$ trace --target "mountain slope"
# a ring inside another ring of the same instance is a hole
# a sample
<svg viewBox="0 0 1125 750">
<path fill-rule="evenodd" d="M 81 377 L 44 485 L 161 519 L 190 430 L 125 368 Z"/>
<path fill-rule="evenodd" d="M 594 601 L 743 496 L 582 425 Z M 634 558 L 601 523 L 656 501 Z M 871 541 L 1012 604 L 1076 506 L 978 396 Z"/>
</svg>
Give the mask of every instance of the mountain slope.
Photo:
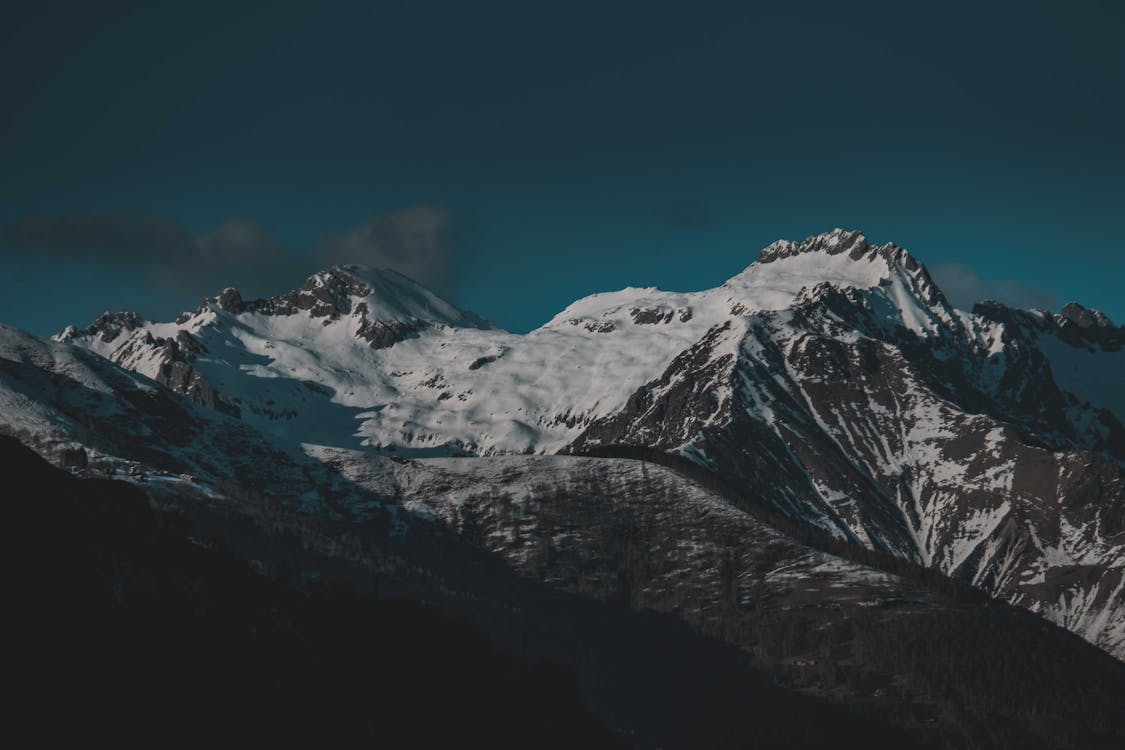
<svg viewBox="0 0 1125 750">
<path fill-rule="evenodd" d="M 391 272 L 349 267 L 329 269 L 285 296 L 249 302 L 230 289 L 169 324 L 150 323 L 127 314 L 107 315 L 86 330 L 66 329 L 59 340 L 92 350 L 254 430 L 297 465 L 319 465 L 319 447 L 405 457 L 586 452 L 612 445 L 657 448 L 686 456 L 742 489 L 746 499 L 837 538 L 936 568 L 1065 625 L 1120 657 L 1125 656 L 1125 429 L 1121 402 L 1125 332 L 1102 315 L 1071 304 L 1057 315 L 982 302 L 971 313 L 953 308 L 920 262 L 895 244 L 872 245 L 859 233 L 836 230 L 798 242 L 779 241 L 762 250 L 754 263 L 719 287 L 691 294 L 632 288 L 578 300 L 544 326 L 523 336 L 500 331 Z"/>
<path fill-rule="evenodd" d="M 907 286 L 861 289 L 823 283 L 803 291 L 786 310 L 753 314 L 744 325 L 717 328 L 632 396 L 625 410 L 592 425 L 569 449 L 580 453 L 601 445 L 655 446 L 693 457 L 789 515 L 876 549 L 884 549 L 949 573 L 1064 624 L 1117 655 L 1125 654 L 1125 529 L 1123 476 L 1113 437 L 1121 423 L 1115 414 L 1059 387 L 1047 366 L 1031 371 L 1021 364 L 1038 351 L 981 345 L 985 336 L 1005 337 L 981 318 L 952 311 L 938 292 L 916 285 L 912 307 L 900 301 Z M 1016 398 L 1017 389 L 1053 393 L 1066 408 L 1052 410 Z M 789 252 L 817 254 L 817 241 Z M 990 380 L 980 376 L 992 367 L 1007 374 Z M 1041 326 L 1048 336 L 1066 326 Z M 986 400 L 992 407 L 982 414 L 975 407 Z M 1106 430 L 1075 428 L 1104 423 Z"/>
<path fill-rule="evenodd" d="M 492 606 L 512 602 L 511 583 L 482 561 L 459 554 L 459 543 L 479 548 L 526 579 L 603 602 L 609 612 L 631 608 L 668 613 L 751 654 L 757 669 L 769 669 L 777 682 L 895 724 L 913 736 L 889 746 L 1082 747 L 1114 746 L 1122 734 L 1114 707 L 1125 687 L 1122 665 L 1070 634 L 918 568 L 902 565 L 895 574 L 818 550 L 728 503 L 726 496 L 696 484 L 680 472 L 634 460 L 523 456 L 395 461 L 325 449 L 322 459 L 342 466 L 355 485 L 381 497 L 395 497 L 413 518 L 433 519 L 448 535 L 415 521 L 395 547 L 462 603 L 473 600 L 460 586 L 483 577 L 492 583 L 485 601 Z M 725 682 L 742 659 L 729 653 L 721 663 L 710 662 L 685 684 L 707 707 L 706 740 L 680 741 L 644 730 L 662 724 L 648 698 L 625 724 L 628 734 L 660 746 L 746 746 L 736 733 L 747 727 L 757 746 L 796 746 L 801 732 L 773 708 L 771 696 L 734 692 Z M 601 637 L 577 630 L 559 610 L 537 615 L 542 593 L 514 599 L 528 622 L 543 618 L 566 631 L 591 674 L 581 683 L 602 701 L 619 702 L 621 689 L 606 690 L 604 668 L 621 660 L 622 643 L 598 658 L 588 654 Z M 664 670 L 686 655 L 655 645 L 625 679 L 630 694 L 665 678 Z M 671 702 L 671 724 L 694 725 L 697 702 L 684 696 Z M 342 541 L 359 532 L 361 549 L 367 507 L 359 507 L 355 519 L 343 523 Z M 647 641 L 649 629 L 642 619 L 618 636 L 631 643 Z M 857 741 L 844 726 L 808 744 Z M 882 745 L 880 722 L 873 722 L 863 735 L 865 746 Z M 430 548 L 429 557 L 406 552 L 416 545 Z M 815 704 L 808 704 L 802 725 L 814 715 Z M 596 630 L 615 629 L 605 620 Z"/>
<path fill-rule="evenodd" d="M 144 492 L 122 482 L 76 479 L 52 467 L 15 440 L 0 435 L 0 470 L 14 491 L 10 511 L 19 533 L 6 540 L 6 554 L 21 565 L 6 591 L 9 627 L 20 647 L 6 659 L 5 674 L 20 686 L 8 726 L 59 742 L 88 742 L 94 737 L 147 745 L 160 738 L 207 743 L 217 736 L 246 742 L 435 745 L 469 741 L 496 747 L 525 747 L 530 735 L 548 747 L 630 747 L 582 706 L 571 674 L 554 665 L 535 664 L 498 653 L 481 630 L 407 600 L 366 598 L 336 586 L 293 586 L 265 576 L 232 554 L 200 544 L 199 530 L 154 512 Z M 494 720 L 497 704 L 509 710 L 504 722 Z"/>
</svg>

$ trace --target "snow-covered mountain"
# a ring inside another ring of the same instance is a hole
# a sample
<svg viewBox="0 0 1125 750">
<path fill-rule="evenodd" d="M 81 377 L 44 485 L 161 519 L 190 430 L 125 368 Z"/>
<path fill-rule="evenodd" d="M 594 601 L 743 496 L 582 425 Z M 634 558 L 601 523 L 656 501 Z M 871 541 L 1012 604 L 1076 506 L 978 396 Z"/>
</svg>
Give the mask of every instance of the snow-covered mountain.
<svg viewBox="0 0 1125 750">
<path fill-rule="evenodd" d="M 776 243 L 742 273 L 716 289 L 684 294 L 649 288 L 597 294 L 574 303 L 541 328 L 518 336 L 494 328 L 478 317 L 458 310 L 394 272 L 348 267 L 331 269 L 309 278 L 299 290 L 280 297 L 247 303 L 231 288 L 169 324 L 142 321 L 132 314 L 107 314 L 83 331 L 70 327 L 55 338 L 89 348 L 126 367 L 149 376 L 202 403 L 225 409 L 263 427 L 284 423 L 281 432 L 300 435 L 307 442 L 443 453 L 558 452 L 595 420 L 618 413 L 634 390 L 661 372 L 673 358 L 723 321 L 787 307 L 806 289 L 827 279 L 840 288 L 882 289 L 896 301 L 913 326 L 950 324 L 950 313 L 918 306 L 934 289 L 923 269 L 894 247 L 871 248 L 857 235 L 837 231 L 802 244 Z M 307 383 L 324 388 L 322 403 L 295 397 Z"/>
<path fill-rule="evenodd" d="M 32 390 L 23 352 L 35 351 L 37 371 L 56 377 L 117 365 L 136 374 L 113 393 L 166 387 L 189 400 L 191 441 L 164 449 L 210 459 L 179 459 L 200 477 L 238 477 L 240 469 L 209 445 L 211 431 L 246 430 L 304 479 L 302 496 L 313 499 L 317 481 L 333 488 L 335 512 L 345 512 L 347 486 L 361 497 L 365 483 L 348 477 L 359 463 L 401 473 L 386 458 L 493 457 L 505 454 L 611 453 L 640 447 L 679 454 L 714 472 L 738 493 L 745 510 L 765 509 L 838 539 L 930 566 L 1046 616 L 1121 658 L 1125 656 L 1125 332 L 1100 313 L 1071 304 L 1059 314 L 1016 310 L 989 301 L 967 312 L 953 308 L 919 261 L 894 244 L 873 245 L 858 233 L 836 230 L 798 242 L 774 242 L 743 271 L 715 289 L 686 293 L 630 288 L 579 299 L 542 327 L 523 336 L 502 331 L 393 272 L 349 266 L 327 269 L 281 297 L 246 302 L 231 288 L 169 323 L 148 322 L 128 313 L 106 314 L 85 329 L 68 328 L 50 343 L 1 329 L 0 411 L 29 430 L 59 429 L 59 391 Z M 132 451 L 120 441 L 99 451 Z M 77 427 L 64 438 L 85 443 Z"/>
</svg>

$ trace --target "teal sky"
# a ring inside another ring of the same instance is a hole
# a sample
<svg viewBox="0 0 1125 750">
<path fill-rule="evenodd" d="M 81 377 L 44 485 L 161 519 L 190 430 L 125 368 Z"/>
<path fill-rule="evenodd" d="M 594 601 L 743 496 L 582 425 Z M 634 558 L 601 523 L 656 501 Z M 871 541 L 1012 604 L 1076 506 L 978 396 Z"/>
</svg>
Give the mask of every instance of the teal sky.
<svg viewBox="0 0 1125 750">
<path fill-rule="evenodd" d="M 743 268 L 766 243 L 841 227 L 862 229 L 872 241 L 902 244 L 925 262 L 959 303 L 987 295 L 1021 306 L 1053 306 L 1075 299 L 1125 323 L 1125 5 L 1091 0 L 1002 2 L 568 3 L 184 3 L 130 2 L 6 4 L 0 22 L 0 266 L 10 282 L 0 300 L 0 321 L 45 334 L 118 308 L 166 319 L 231 283 L 252 297 L 296 287 L 306 273 L 339 260 L 393 265 L 511 330 L 533 329 L 578 296 L 628 285 L 690 290 L 714 286 Z"/>
</svg>

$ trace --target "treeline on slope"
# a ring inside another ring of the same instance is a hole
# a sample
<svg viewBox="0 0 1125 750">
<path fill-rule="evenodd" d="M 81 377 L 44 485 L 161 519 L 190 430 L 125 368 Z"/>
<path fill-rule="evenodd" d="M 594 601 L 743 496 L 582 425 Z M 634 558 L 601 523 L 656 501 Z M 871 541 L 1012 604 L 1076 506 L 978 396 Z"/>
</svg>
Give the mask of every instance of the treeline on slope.
<svg viewBox="0 0 1125 750">
<path fill-rule="evenodd" d="M 804 524 L 739 491 L 713 471 L 681 455 L 650 447 L 629 445 L 608 445 L 588 448 L 574 455 L 598 458 L 617 458 L 639 460 L 665 467 L 718 495 L 733 505 L 806 546 L 864 566 L 870 567 L 920 583 L 935 592 L 959 602 L 978 604 L 990 600 L 989 595 L 968 583 L 951 577 L 940 571 L 897 556 L 882 550 L 873 550 L 856 543 L 835 537 L 809 524 Z"/>
<path fill-rule="evenodd" d="M 9 570 L 16 582 L 5 599 L 9 638 L 5 670 L 8 683 L 18 694 L 16 706 L 9 705 L 9 733 L 21 728 L 40 745 L 65 740 L 135 742 L 157 745 L 185 742 L 269 744 L 439 746 L 451 743 L 506 747 L 628 747 L 582 706 L 572 673 L 556 665 L 527 662 L 497 653 L 481 630 L 407 600 L 364 598 L 341 586 L 313 585 L 298 591 L 259 575 L 233 554 L 199 546 L 157 524 L 144 493 L 125 483 L 106 480 L 78 480 L 52 467 L 10 438 L 0 438 L 0 464 L 7 482 L 7 550 L 18 567 Z"/>
<path fill-rule="evenodd" d="M 927 746 L 878 717 L 781 688 L 750 667 L 736 648 L 700 636 L 672 617 L 617 609 L 518 579 L 499 560 L 457 545 L 455 537 L 426 532 L 373 553 L 372 540 L 389 532 L 385 518 L 344 544 L 332 544 L 333 523 L 306 516 L 308 534 L 292 511 L 249 491 L 207 522 L 157 511 L 135 486 L 111 480 L 75 479 L 8 438 L 0 438 L 0 468 L 13 486 L 10 548 L 21 567 L 10 603 L 18 647 L 8 677 L 22 688 L 15 715 L 42 740 L 111 738 L 125 742 L 309 742 L 322 745 L 543 747 L 706 747 L 815 748 L 832 741 L 861 742 L 869 749 Z M 429 605 L 452 601 L 513 631 L 523 650 L 496 650 L 481 630 L 464 619 L 437 614 Z M 254 553 L 276 549 L 283 563 L 265 576 Z M 331 570 L 334 559 L 314 551 L 321 547 L 349 558 L 361 553 L 359 562 Z M 375 590 L 409 593 L 413 601 L 359 594 Z M 629 740 L 610 730 L 602 715 L 621 720 Z M 233 534 L 212 537 L 214 522 Z M 361 585 L 336 584 L 337 576 Z"/>
<path fill-rule="evenodd" d="M 51 469 L 25 450 L 14 457 L 5 451 L 4 476 L 33 492 L 16 493 L 16 547 L 30 572 L 15 609 L 29 634 L 20 641 L 36 666 L 15 673 L 47 727 L 66 729 L 56 718 L 65 714 L 94 734 L 120 728 L 124 710 L 132 736 L 166 738 L 171 731 L 205 739 L 243 731 L 248 738 L 376 739 L 381 744 L 486 736 L 493 745 L 540 746 L 615 742 L 573 697 L 574 679 L 584 702 L 629 731 L 641 747 L 822 747 L 826 743 L 880 747 L 1120 747 L 1125 734 L 1118 707 L 1125 698 L 1125 676 L 1107 669 L 1107 656 L 1027 614 L 1014 625 L 1008 608 L 965 606 L 945 612 L 869 608 L 835 611 L 815 607 L 780 613 L 728 606 L 706 631 L 733 643 L 754 643 L 756 670 L 733 648 L 697 637 L 671 619 L 565 596 L 512 578 L 504 562 L 472 551 L 435 527 L 392 536 L 390 520 L 379 515 L 369 529 L 300 514 L 250 491 L 235 494 L 231 515 L 215 519 L 234 554 L 184 541 L 210 539 L 218 528 L 161 514 L 154 525 L 136 489 L 116 482 L 77 480 Z M 314 548 L 344 562 L 356 582 L 378 570 L 380 590 L 400 594 L 391 579 L 415 581 L 411 596 L 435 603 L 447 599 L 506 615 L 525 656 L 514 660 L 491 651 L 477 629 L 444 618 L 402 600 L 371 599 L 333 586 L 301 584 L 301 574 L 325 570 L 327 562 L 301 557 L 301 548 Z M 581 514 L 569 522 L 599 529 L 608 550 L 647 545 L 611 519 Z M 535 515 L 610 504 L 547 498 L 550 493 L 597 493 L 595 488 L 543 488 Z M 294 562 L 272 580 L 255 574 L 242 560 L 257 559 L 262 549 Z M 555 730 L 550 717 L 561 714 L 592 730 L 583 736 Z M 109 487 L 133 499 L 99 512 L 98 493 Z M 634 590 L 643 585 L 625 563 L 614 581 Z M 573 640 L 561 650 L 547 642 L 562 632 Z M 788 687 L 828 696 L 833 702 L 803 698 Z M 546 658 L 574 671 L 531 666 Z M 496 683 L 496 663 L 513 665 Z M 607 599 L 603 580 L 595 595 Z"/>
<path fill-rule="evenodd" d="M 855 737 L 856 720 L 866 727 L 867 747 L 877 747 L 887 734 L 886 719 L 909 734 L 908 745 L 941 747 L 1116 748 L 1125 743 L 1125 717 L 1116 708 L 1125 702 L 1125 667 L 1071 633 L 978 592 L 929 606 L 903 601 L 835 608 L 815 603 L 782 611 L 752 596 L 747 607 L 733 584 L 742 571 L 724 557 L 710 560 L 727 593 L 709 602 L 702 587 L 685 586 L 673 591 L 653 582 L 651 570 L 664 559 L 669 527 L 659 523 L 630 524 L 618 504 L 603 502 L 607 487 L 588 479 L 562 485 L 534 481 L 525 501 L 506 503 L 503 491 L 481 500 L 506 518 L 501 533 L 526 550 L 530 580 L 512 580 L 510 562 L 483 552 L 484 537 L 498 528 L 486 528 L 462 506 L 461 527 L 454 532 L 416 517 L 393 534 L 391 518 L 377 513 L 367 525 L 306 515 L 232 484 L 223 491 L 269 535 L 271 548 L 303 547 L 379 572 L 384 591 L 406 578 L 420 583 L 428 600 L 441 590 L 459 602 L 472 598 L 474 615 L 491 608 L 517 609 L 515 641 L 531 654 L 562 632 L 573 633 L 573 644 L 539 654 L 572 665 L 588 699 L 601 708 L 629 693 L 633 714 L 656 729 L 640 743 L 666 746 L 745 746 L 754 737 L 759 747 L 812 745 L 825 738 Z M 700 632 L 753 654 L 751 673 L 739 666 L 746 654 L 704 645 L 658 618 L 629 613 L 627 608 L 671 613 Z M 549 541 L 559 528 L 588 531 L 570 565 Z M 819 703 L 795 704 L 784 693 L 792 688 L 849 707 L 852 719 Z M 646 498 L 653 491 L 674 492 L 674 486 L 651 475 L 630 491 Z M 744 548 L 746 540 L 720 526 L 712 531 L 720 549 Z M 561 599 L 533 581 L 542 581 L 611 605 L 600 608 L 585 599 Z M 768 544 L 756 564 L 769 571 L 769 555 L 791 543 Z M 919 573 L 915 582 L 931 580 L 935 573 L 906 564 L 902 569 Z M 661 602 L 637 596 L 645 589 L 663 591 Z M 800 738 L 795 732 L 812 722 L 820 730 Z M 235 517 L 221 520 L 228 539 Z M 938 583 L 967 588 L 937 574 Z M 295 568 L 324 568 L 322 560 Z M 246 540 L 231 543 L 245 552 Z"/>
<path fill-rule="evenodd" d="M 751 541 L 721 524 L 707 530 L 706 541 L 715 548 L 705 558 L 666 564 L 681 551 L 675 519 L 650 517 L 653 508 L 675 508 L 674 484 L 643 480 L 630 489 L 637 501 L 604 503 L 606 488 L 589 478 L 562 486 L 535 483 L 519 502 L 498 495 L 468 499 L 461 507 L 462 527 L 480 540 L 502 538 L 519 552 L 520 565 L 532 575 L 578 593 L 627 606 L 673 612 L 705 633 L 748 650 L 779 684 L 830 697 L 884 717 L 941 747 L 1002 747 L 1085 748 L 1125 746 L 1125 666 L 1075 635 L 1029 612 L 974 592 L 972 596 L 915 599 L 904 584 L 905 597 L 829 605 L 807 595 L 787 599 L 779 606 L 768 592 L 757 592 L 763 576 L 793 555 L 795 545 Z M 576 550 L 549 543 L 580 529 L 584 537 Z M 743 561 L 730 552 L 750 549 Z M 928 583 L 930 575 L 915 575 L 916 582 Z M 952 587 L 942 576 L 944 591 Z"/>
</svg>

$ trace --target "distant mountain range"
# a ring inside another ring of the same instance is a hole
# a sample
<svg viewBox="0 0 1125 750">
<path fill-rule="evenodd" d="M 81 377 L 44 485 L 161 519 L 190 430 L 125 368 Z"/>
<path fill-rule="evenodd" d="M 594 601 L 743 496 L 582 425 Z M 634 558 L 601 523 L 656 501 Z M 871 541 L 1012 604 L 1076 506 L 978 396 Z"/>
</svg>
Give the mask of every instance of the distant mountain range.
<svg viewBox="0 0 1125 750">
<path fill-rule="evenodd" d="M 1007 602 L 1072 632 L 1120 661 L 1125 654 L 1125 328 L 1073 302 L 1056 314 L 983 301 L 967 312 L 953 307 L 918 260 L 894 244 L 873 245 L 857 232 L 836 230 L 798 242 L 776 241 L 743 271 L 715 289 L 689 293 L 630 288 L 577 300 L 541 328 L 520 336 L 499 329 L 395 272 L 350 266 L 328 268 L 281 297 L 249 301 L 230 288 L 165 324 L 115 312 L 46 340 L 0 325 L 0 423 L 40 454 L 79 473 L 122 477 L 144 486 L 157 506 L 200 519 L 233 503 L 261 521 L 263 503 L 296 524 L 330 523 L 335 536 L 310 542 L 319 552 L 362 568 L 374 564 L 361 538 L 369 531 L 427 546 L 442 539 L 486 553 L 523 579 L 611 604 L 666 613 L 780 668 L 795 689 L 871 708 L 926 704 L 950 727 L 949 706 L 900 674 L 877 694 L 819 666 L 830 660 L 855 675 L 899 673 L 864 650 L 854 626 L 832 659 L 831 639 L 789 643 L 770 627 L 795 630 L 838 616 L 901 640 L 901 620 L 944 618 Z M 1107 659 L 1093 671 L 1120 680 L 1120 662 Z M 1012 609 L 1001 627 L 1031 633 Z M 927 722 L 906 712 L 898 723 L 924 731 Z"/>
</svg>

